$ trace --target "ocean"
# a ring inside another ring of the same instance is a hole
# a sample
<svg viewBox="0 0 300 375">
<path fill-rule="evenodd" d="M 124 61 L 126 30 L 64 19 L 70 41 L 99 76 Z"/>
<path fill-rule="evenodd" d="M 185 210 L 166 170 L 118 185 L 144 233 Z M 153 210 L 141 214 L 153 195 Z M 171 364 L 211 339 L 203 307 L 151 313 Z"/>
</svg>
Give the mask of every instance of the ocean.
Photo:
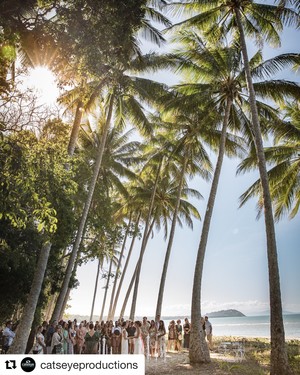
<svg viewBox="0 0 300 375">
<path fill-rule="evenodd" d="M 259 337 L 270 338 L 270 316 L 246 316 L 244 317 L 237 317 L 215 318 L 209 318 L 210 321 L 213 327 L 213 336 L 229 336 L 252 337 Z M 285 339 L 296 339 L 300 340 L 300 314 L 290 314 L 284 315 Z M 169 317 L 165 319 L 166 329 L 171 319 Z M 183 323 L 185 317 L 174 317 L 175 322 L 179 318 Z"/>
</svg>

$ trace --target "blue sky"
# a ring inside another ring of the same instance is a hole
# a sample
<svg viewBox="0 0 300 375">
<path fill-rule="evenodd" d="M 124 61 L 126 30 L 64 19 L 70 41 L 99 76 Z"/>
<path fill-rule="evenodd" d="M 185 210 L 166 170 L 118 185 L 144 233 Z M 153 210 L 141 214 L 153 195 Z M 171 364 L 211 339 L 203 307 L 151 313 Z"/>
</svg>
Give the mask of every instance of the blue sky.
<svg viewBox="0 0 300 375">
<path fill-rule="evenodd" d="M 235 308 L 248 315 L 267 311 L 269 306 L 268 276 L 264 219 L 256 220 L 255 200 L 238 209 L 238 198 L 255 179 L 256 174 L 236 176 L 236 167 L 240 161 L 225 159 L 215 206 L 210 232 L 205 260 L 202 287 L 202 314 L 213 311 L 230 308 Z M 195 262 L 201 231 L 202 222 L 195 222 L 193 231 L 185 227 L 183 229 L 177 228 L 167 278 L 162 315 L 190 315 L 191 295 Z M 281 282 L 283 310 L 293 312 L 300 312 L 300 274 L 299 270 L 300 258 L 299 244 L 300 236 L 300 219 L 299 215 L 291 221 L 286 218 L 276 224 L 276 233 Z M 163 261 L 167 244 L 160 233 L 155 233 L 154 238 L 150 240 L 144 258 L 136 311 L 137 316 L 144 315 L 153 316 L 155 312 L 157 296 Z M 80 286 L 71 295 L 70 307 L 67 313 L 85 315 L 90 314 L 96 272 L 97 262 L 91 262 L 77 270 Z M 283 32 L 282 48 L 274 50 L 268 47 L 264 47 L 264 58 L 267 59 L 280 53 L 299 52 L 300 31 L 288 29 Z M 193 201 L 203 216 L 209 192 L 209 185 L 198 179 L 192 180 L 190 186 L 199 190 L 204 198 L 203 202 Z M 95 310 L 96 315 L 100 314 L 104 292 L 104 279 L 99 284 Z M 126 279 L 125 286 L 131 277 L 141 243 L 137 242 Z M 173 83 L 174 77 L 165 72 L 156 77 Z M 280 77 L 300 81 L 299 74 L 291 76 L 286 70 Z M 125 288 L 120 298 L 121 303 L 126 292 Z M 130 301 L 126 313 L 128 314 L 130 307 Z M 121 311 L 118 305 L 117 314 Z"/>
<path fill-rule="evenodd" d="M 230 308 L 235 308 L 246 314 L 251 314 L 267 311 L 269 302 L 266 245 L 263 218 L 256 220 L 255 201 L 250 202 L 242 208 L 238 210 L 238 197 L 249 184 L 249 176 L 235 177 L 235 165 L 233 161 L 225 160 L 214 212 L 207 249 L 204 268 L 202 294 L 202 309 L 203 313 Z M 177 229 L 171 257 L 166 285 L 163 308 L 163 315 L 189 315 L 194 267 L 201 230 L 201 222 L 196 222 L 193 231 L 187 228 Z M 277 239 L 282 291 L 282 298 L 284 310 L 296 312 L 300 312 L 300 306 L 299 287 L 300 283 L 299 268 L 300 259 L 299 246 L 299 229 L 300 219 L 298 217 L 291 221 L 285 219 L 276 225 Z M 166 245 L 162 235 L 158 233 L 150 240 L 144 259 L 137 306 L 137 315 L 154 315 L 160 278 Z M 96 274 L 96 262 L 92 262 L 80 268 L 78 275 L 81 285 L 72 295 L 71 307 L 68 312 L 76 314 L 90 314 L 94 282 Z M 209 187 L 200 180 L 196 180 L 191 184 L 200 190 L 205 199 L 201 202 L 194 202 L 203 216 L 206 199 L 209 193 Z M 100 313 L 104 292 L 104 280 L 99 285 L 95 314 Z M 128 276 L 125 280 L 129 281 L 136 261 L 140 245 L 140 241 L 135 248 Z M 126 290 L 121 293 L 124 297 Z"/>
</svg>

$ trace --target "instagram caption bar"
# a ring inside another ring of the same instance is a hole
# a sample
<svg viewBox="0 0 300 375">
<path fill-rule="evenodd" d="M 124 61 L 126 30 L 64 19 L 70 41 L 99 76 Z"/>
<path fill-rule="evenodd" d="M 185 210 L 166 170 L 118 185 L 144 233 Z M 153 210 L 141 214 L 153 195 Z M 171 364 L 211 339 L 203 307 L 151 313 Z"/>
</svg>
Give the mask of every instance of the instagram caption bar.
<svg viewBox="0 0 300 375">
<path fill-rule="evenodd" d="M 27 355 L 8 355 L 0 355 L 0 375 L 25 375 L 25 373 L 31 373 L 34 375 L 91 375 L 105 374 L 110 375 L 145 375 L 145 359 L 144 355 Z"/>
</svg>

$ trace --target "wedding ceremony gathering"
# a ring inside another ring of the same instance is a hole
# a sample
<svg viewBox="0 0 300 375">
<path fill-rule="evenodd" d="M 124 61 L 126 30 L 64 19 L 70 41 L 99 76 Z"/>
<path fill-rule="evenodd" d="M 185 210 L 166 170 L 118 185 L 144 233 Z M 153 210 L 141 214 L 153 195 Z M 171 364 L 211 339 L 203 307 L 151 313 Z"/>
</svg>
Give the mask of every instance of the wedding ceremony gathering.
<svg viewBox="0 0 300 375">
<path fill-rule="evenodd" d="M 300 198 L 300 0 L 1 0 L 0 9 L 0 375 L 34 371 L 39 374 L 54 371 L 56 363 L 60 363 L 58 375 L 71 371 L 83 375 L 108 371 L 113 375 L 199 375 L 300 375 L 300 254 L 299 250 Z"/>
</svg>

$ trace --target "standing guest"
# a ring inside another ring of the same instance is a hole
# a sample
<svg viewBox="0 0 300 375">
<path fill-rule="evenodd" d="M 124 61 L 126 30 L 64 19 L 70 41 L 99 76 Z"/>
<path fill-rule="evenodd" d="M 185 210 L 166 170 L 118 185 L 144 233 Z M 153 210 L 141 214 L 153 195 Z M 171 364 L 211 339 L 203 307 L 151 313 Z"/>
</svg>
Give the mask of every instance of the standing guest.
<svg viewBox="0 0 300 375">
<path fill-rule="evenodd" d="M 135 330 L 134 343 L 134 354 L 144 354 L 143 339 L 142 341 L 141 330 L 141 325 L 142 325 L 140 321 L 136 321 L 135 324 L 136 332 Z"/>
<path fill-rule="evenodd" d="M 134 324 L 134 322 L 130 321 L 127 330 L 128 334 L 129 346 L 129 354 L 134 354 L 134 349 L 135 339 L 134 341 L 135 336 L 136 328 Z"/>
<path fill-rule="evenodd" d="M 175 327 L 176 329 L 176 334 L 177 338 L 176 345 L 178 351 L 181 351 L 182 346 L 183 334 L 182 336 L 183 330 L 183 328 L 181 324 L 181 320 L 179 318 L 176 323 L 177 323 Z"/>
<path fill-rule="evenodd" d="M 85 338 L 86 334 L 88 331 L 87 323 L 85 319 L 82 323 L 82 332 L 84 340 L 82 350 L 81 354 L 82 353 L 84 353 L 85 349 Z"/>
<path fill-rule="evenodd" d="M 161 319 L 159 318 L 161 317 L 160 314 L 157 314 L 155 320 L 156 329 L 158 330 L 160 322 Z"/>
<path fill-rule="evenodd" d="M 84 344 L 84 337 L 86 333 L 87 332 L 83 332 L 83 326 L 81 322 L 79 325 L 79 326 L 76 331 L 75 342 L 76 340 L 76 352 L 77 354 L 81 354 L 82 353 L 82 349 Z"/>
<path fill-rule="evenodd" d="M 98 354 L 101 354 L 102 353 L 101 349 L 102 351 L 102 327 L 100 323 L 98 322 L 96 322 L 95 327 L 95 331 L 97 331 L 99 338 L 98 347 L 97 351 L 98 349 Z"/>
<path fill-rule="evenodd" d="M 176 321 L 172 320 L 169 325 L 168 328 L 168 337 L 167 348 L 167 352 L 170 351 L 170 350 L 173 345 L 173 349 L 175 349 L 176 339 L 177 341 L 177 335 L 176 331 L 175 322 Z"/>
<path fill-rule="evenodd" d="M 149 348 L 149 332 L 150 324 L 147 319 L 147 317 L 143 317 L 143 319 L 141 327 L 141 335 L 143 343 L 144 351 L 145 356 L 149 356 L 150 349 Z"/>
<path fill-rule="evenodd" d="M 126 329 L 128 325 L 128 322 L 123 322 L 122 325 L 121 348 L 121 354 L 128 354 L 128 334 Z"/>
<path fill-rule="evenodd" d="M 149 330 L 149 337 L 150 355 L 151 357 L 155 356 L 156 344 L 156 337 L 157 331 L 156 327 L 155 322 L 154 320 L 151 320 Z"/>
<path fill-rule="evenodd" d="M 105 354 L 106 352 L 106 325 L 103 320 L 102 320 L 100 324 L 100 329 L 99 333 L 100 337 L 99 344 L 99 354 Z"/>
<path fill-rule="evenodd" d="M 183 326 L 184 333 L 183 338 L 183 348 L 188 349 L 189 349 L 190 338 L 190 334 L 191 326 L 189 322 L 188 318 L 185 318 L 185 322 Z"/>
<path fill-rule="evenodd" d="M 161 357 L 165 358 L 166 351 L 165 344 L 165 337 L 166 331 L 165 327 L 164 322 L 163 320 L 160 320 L 159 325 L 159 327 L 157 331 L 157 335 L 158 351 L 158 356 Z"/>
<path fill-rule="evenodd" d="M 47 354 L 51 354 L 52 352 L 52 338 L 57 326 L 57 322 L 55 319 L 48 327 L 46 333 L 45 339 L 46 343 L 46 348 Z"/>
<path fill-rule="evenodd" d="M 42 330 L 41 332 L 45 339 L 46 336 L 46 332 L 47 332 L 48 325 L 47 321 L 43 321 L 42 326 Z"/>
<path fill-rule="evenodd" d="M 44 335 L 42 334 L 43 326 L 38 326 L 37 331 L 35 337 L 35 343 L 33 347 L 33 354 L 44 354 L 45 349 L 46 351 L 46 346 L 44 338 Z"/>
<path fill-rule="evenodd" d="M 120 354 L 121 348 L 121 330 L 122 330 L 118 321 L 117 322 L 116 320 L 115 325 L 112 330 L 112 353 L 115 354 Z"/>
<path fill-rule="evenodd" d="M 107 321 L 106 324 L 106 349 L 105 353 L 107 354 L 111 354 L 112 350 L 112 338 L 113 322 L 111 321 Z"/>
<path fill-rule="evenodd" d="M 209 349 L 211 350 L 213 349 L 212 338 L 212 325 L 208 319 L 208 316 L 205 316 L 205 330 L 208 342 Z"/>
<path fill-rule="evenodd" d="M 55 331 L 52 336 L 51 345 L 51 354 L 63 354 L 63 347 L 62 343 L 63 339 L 62 333 L 62 329 L 61 325 L 57 325 L 55 328 Z"/>
<path fill-rule="evenodd" d="M 64 321 L 63 323 L 62 321 L 62 333 L 63 341 L 62 339 L 63 350 L 63 354 L 68 354 L 69 335 L 68 328 L 68 323 Z"/>
<path fill-rule="evenodd" d="M 85 336 L 85 354 L 97 354 L 98 348 L 99 336 L 98 332 L 94 330 L 94 324 L 92 323 L 89 324 L 89 329 Z"/>
<path fill-rule="evenodd" d="M 205 322 L 204 316 L 203 318 L 202 316 L 200 322 L 204 336 L 205 337 L 206 337 Z"/>
<path fill-rule="evenodd" d="M 71 321 L 69 321 L 68 328 L 68 354 L 74 354 L 74 347 L 76 344 L 75 335 L 76 337 L 76 332 L 74 328 L 74 323 Z"/>
<path fill-rule="evenodd" d="M 6 326 L 4 329 L 2 334 L 4 338 L 4 342 L 3 349 L 4 353 L 8 353 L 7 352 L 12 344 L 15 337 L 15 333 L 12 329 L 12 321 L 8 321 L 7 323 L 6 321 Z"/>
</svg>

